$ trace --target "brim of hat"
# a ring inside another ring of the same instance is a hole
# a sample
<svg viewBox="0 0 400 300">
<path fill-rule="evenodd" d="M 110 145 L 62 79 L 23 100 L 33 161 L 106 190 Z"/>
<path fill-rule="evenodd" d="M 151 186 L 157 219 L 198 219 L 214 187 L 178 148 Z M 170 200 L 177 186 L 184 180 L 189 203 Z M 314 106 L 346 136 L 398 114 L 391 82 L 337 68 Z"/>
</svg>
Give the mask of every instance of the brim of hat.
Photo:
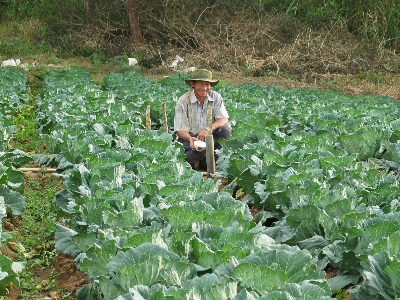
<svg viewBox="0 0 400 300">
<path fill-rule="evenodd" d="M 189 80 L 185 80 L 185 83 L 190 86 L 190 82 L 193 81 L 204 81 L 209 82 L 211 86 L 216 86 L 219 82 L 219 80 L 215 80 L 201 79 L 187 79 Z"/>
</svg>

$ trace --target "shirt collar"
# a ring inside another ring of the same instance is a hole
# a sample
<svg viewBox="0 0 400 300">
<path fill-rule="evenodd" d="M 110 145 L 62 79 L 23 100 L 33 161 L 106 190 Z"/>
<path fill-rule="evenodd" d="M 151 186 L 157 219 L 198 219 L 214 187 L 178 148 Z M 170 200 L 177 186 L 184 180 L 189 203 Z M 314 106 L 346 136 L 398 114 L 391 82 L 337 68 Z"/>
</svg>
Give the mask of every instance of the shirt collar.
<svg viewBox="0 0 400 300">
<path fill-rule="evenodd" d="M 190 96 L 190 101 L 192 104 L 197 102 L 198 100 L 194 92 L 194 90 L 192 90 Z M 210 98 L 210 93 L 208 93 L 205 99 L 204 103 L 206 103 L 208 101 L 214 101 L 214 100 L 211 96 Z"/>
</svg>

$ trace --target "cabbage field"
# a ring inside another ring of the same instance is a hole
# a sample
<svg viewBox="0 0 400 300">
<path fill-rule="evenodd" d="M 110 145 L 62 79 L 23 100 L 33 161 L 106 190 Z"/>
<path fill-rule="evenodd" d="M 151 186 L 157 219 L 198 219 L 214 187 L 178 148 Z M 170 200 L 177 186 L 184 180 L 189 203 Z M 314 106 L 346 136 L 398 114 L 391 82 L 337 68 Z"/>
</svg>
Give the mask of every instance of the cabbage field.
<svg viewBox="0 0 400 300">
<path fill-rule="evenodd" d="M 66 70 L 48 72 L 43 77 L 43 87 L 36 99 L 37 131 L 44 138 L 49 154 L 28 155 L 17 150 L 6 150 L 15 127 L 10 116 L 26 99 L 29 89 L 23 72 L 7 69 L 0 70 L 1 132 L 0 215 L 23 213 L 25 199 L 20 196 L 23 178 L 17 167 L 29 160 L 56 168 L 64 187 L 55 197 L 61 222 L 56 226 L 56 249 L 75 258 L 76 266 L 85 273 L 92 282 L 77 291 L 77 299 L 127 300 L 132 299 L 233 299 L 237 300 L 296 299 L 320 300 L 331 299 L 345 287 L 355 300 L 398 299 L 400 295 L 400 192 L 399 184 L 400 138 L 399 102 L 388 97 L 349 96 L 306 89 L 285 89 L 255 84 L 229 85 L 223 83 L 213 88 L 223 95 L 234 133 L 218 152 L 215 178 L 204 179 L 202 173 L 192 170 L 184 160 L 184 153 L 172 130 L 175 101 L 188 89 L 179 73 L 158 82 L 152 81 L 133 71 L 106 74 L 102 86 L 92 83 L 90 71 L 74 67 Z M 1 257 L 2 288 L 15 280 L 22 265 Z M 169 132 L 164 132 L 162 102 L 166 103 Z M 146 130 L 145 114 L 148 104 L 151 108 L 151 130 Z M 327 280 L 325 271 L 329 268 L 339 269 L 339 275 Z M 2 232 L 2 244 L 13 238 Z M 260 212 L 253 217 L 250 208 L 256 208 Z M 221 188 L 221 179 L 229 181 Z"/>
</svg>

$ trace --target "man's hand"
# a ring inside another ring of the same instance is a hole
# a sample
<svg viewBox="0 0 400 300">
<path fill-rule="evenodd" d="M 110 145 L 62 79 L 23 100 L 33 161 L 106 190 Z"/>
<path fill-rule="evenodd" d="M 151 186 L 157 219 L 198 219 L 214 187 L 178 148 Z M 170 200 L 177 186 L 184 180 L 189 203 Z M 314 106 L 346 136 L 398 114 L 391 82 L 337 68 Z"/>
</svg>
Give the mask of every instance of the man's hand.
<svg viewBox="0 0 400 300">
<path fill-rule="evenodd" d="M 197 138 L 198 139 L 202 141 L 205 141 L 205 138 L 208 134 L 208 129 L 205 128 L 203 129 L 198 133 Z"/>
<path fill-rule="evenodd" d="M 191 137 L 190 140 L 190 146 L 193 151 L 196 151 L 194 144 L 194 141 L 199 140 L 195 137 Z"/>
</svg>

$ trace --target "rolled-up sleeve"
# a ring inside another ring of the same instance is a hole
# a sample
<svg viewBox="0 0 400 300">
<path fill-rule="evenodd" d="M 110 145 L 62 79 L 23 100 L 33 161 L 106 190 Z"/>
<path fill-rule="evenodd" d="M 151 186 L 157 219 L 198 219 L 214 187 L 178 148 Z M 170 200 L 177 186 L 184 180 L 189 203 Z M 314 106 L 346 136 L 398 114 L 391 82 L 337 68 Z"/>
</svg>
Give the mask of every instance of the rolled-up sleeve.
<svg viewBox="0 0 400 300">
<path fill-rule="evenodd" d="M 188 95 L 185 94 L 180 98 L 178 100 L 175 107 L 174 126 L 174 131 L 184 131 L 189 132 L 188 108 L 187 101 Z"/>
<path fill-rule="evenodd" d="M 229 115 L 225 107 L 222 96 L 218 93 L 213 91 L 211 92 L 210 93 L 211 98 L 212 97 L 214 101 L 213 114 L 214 120 L 221 118 L 229 118 Z"/>
</svg>

